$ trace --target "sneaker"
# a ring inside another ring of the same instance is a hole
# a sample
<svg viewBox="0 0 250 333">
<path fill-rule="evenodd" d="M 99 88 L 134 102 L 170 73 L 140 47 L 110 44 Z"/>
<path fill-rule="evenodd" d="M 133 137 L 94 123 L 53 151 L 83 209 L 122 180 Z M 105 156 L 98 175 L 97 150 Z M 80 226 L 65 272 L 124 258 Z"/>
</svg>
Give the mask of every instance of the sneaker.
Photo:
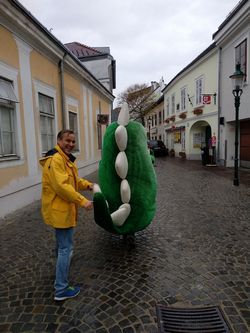
<svg viewBox="0 0 250 333">
<path fill-rule="evenodd" d="M 57 296 L 54 297 L 54 300 L 59 301 L 65 300 L 71 298 L 76 297 L 80 292 L 80 288 L 78 287 L 68 287 L 61 295 Z"/>
</svg>

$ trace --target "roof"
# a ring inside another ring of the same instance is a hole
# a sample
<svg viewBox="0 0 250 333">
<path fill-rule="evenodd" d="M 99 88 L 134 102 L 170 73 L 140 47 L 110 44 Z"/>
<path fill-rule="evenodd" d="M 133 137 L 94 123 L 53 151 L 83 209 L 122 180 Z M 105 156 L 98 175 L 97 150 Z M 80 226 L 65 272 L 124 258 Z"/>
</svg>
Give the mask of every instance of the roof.
<svg viewBox="0 0 250 333">
<path fill-rule="evenodd" d="M 12 5 L 18 9 L 22 14 L 30 20 L 31 20 L 34 25 L 40 30 L 51 40 L 63 51 L 69 56 L 81 67 L 86 71 L 95 82 L 102 86 L 102 87 L 107 93 L 113 97 L 114 97 L 112 93 L 90 72 L 82 63 L 78 58 L 74 56 L 70 50 L 49 31 L 44 25 L 40 23 L 36 17 L 32 15 L 32 13 L 25 8 L 18 0 L 11 0 L 11 5 Z M 100 54 L 104 54 L 102 52 L 96 51 Z"/>
<path fill-rule="evenodd" d="M 147 86 L 149 87 L 145 87 L 134 91 L 129 92 L 128 95 L 128 96 L 145 95 L 145 96 L 149 95 L 152 91 L 152 87 L 151 86 Z"/>
<path fill-rule="evenodd" d="M 78 42 L 72 42 L 64 44 L 77 58 L 93 56 L 102 55 L 105 54 L 96 49 L 80 43 Z"/>
<path fill-rule="evenodd" d="M 218 30 L 214 33 L 212 37 L 213 37 L 213 40 L 217 34 L 236 14 L 248 1 L 249 0 L 240 0 L 237 5 L 233 8 L 224 21 L 222 22 L 218 28 Z"/>
</svg>

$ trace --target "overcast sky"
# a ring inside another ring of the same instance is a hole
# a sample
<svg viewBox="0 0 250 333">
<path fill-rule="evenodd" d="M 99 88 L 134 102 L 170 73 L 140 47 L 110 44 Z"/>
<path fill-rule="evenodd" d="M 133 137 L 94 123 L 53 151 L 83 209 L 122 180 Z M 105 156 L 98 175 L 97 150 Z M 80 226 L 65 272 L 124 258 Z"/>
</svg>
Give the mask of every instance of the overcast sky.
<svg viewBox="0 0 250 333">
<path fill-rule="evenodd" d="M 172 1 L 168 0 L 84 0 L 19 0 L 23 5 L 48 29 L 63 43 L 75 41 L 93 47 L 109 46 L 113 57 L 116 61 L 116 88 L 114 92 L 115 97 L 131 85 L 137 83 L 144 83 L 149 84 L 153 81 L 159 81 L 162 76 L 166 84 L 181 70 L 213 42 L 212 35 L 230 12 L 240 0 L 195 0 L 191 1 L 181 0 Z"/>
</svg>

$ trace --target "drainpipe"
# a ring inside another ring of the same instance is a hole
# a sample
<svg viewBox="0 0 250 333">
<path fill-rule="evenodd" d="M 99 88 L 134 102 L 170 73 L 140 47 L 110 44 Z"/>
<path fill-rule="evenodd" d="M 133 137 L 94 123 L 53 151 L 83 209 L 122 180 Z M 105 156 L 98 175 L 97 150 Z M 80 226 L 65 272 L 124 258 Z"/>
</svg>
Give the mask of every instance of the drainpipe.
<svg viewBox="0 0 250 333">
<path fill-rule="evenodd" d="M 59 62 L 58 66 L 59 66 L 60 84 L 61 98 L 62 116 L 62 128 L 65 129 L 66 129 L 67 125 L 67 118 L 65 104 L 65 98 L 64 81 L 64 59 L 66 55 L 66 52 L 63 57 Z"/>
<path fill-rule="evenodd" d="M 220 164 L 221 164 L 220 153 L 220 136 L 221 138 L 220 131 L 220 125 L 221 107 L 221 47 L 219 47 L 218 56 L 218 92 L 217 96 L 218 106 L 218 130 L 217 137 L 218 135 L 217 145 L 217 163 Z"/>
</svg>

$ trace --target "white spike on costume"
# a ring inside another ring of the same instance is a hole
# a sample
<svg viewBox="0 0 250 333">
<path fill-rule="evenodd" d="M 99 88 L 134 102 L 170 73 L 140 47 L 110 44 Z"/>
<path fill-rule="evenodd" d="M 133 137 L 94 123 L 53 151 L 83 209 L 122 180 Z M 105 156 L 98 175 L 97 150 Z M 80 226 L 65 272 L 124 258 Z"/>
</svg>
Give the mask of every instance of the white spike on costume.
<svg viewBox="0 0 250 333">
<path fill-rule="evenodd" d="M 123 104 L 120 111 L 117 122 L 120 126 L 121 125 L 126 126 L 129 122 L 129 111 L 127 103 L 123 103 Z"/>
<path fill-rule="evenodd" d="M 93 194 L 97 193 L 101 193 L 101 190 L 98 184 L 95 183 L 93 186 Z"/>
<path fill-rule="evenodd" d="M 128 169 L 128 162 L 127 157 L 125 153 L 126 152 L 119 152 L 116 158 L 115 164 L 115 168 L 118 175 L 121 179 L 125 179 L 127 175 Z"/>
<path fill-rule="evenodd" d="M 116 143 L 120 151 L 124 151 L 127 147 L 127 141 L 128 137 L 127 136 L 127 132 L 126 128 L 122 125 L 119 125 L 116 130 L 115 133 L 115 137 Z"/>
<path fill-rule="evenodd" d="M 129 203 L 131 196 L 131 192 L 129 184 L 127 180 L 125 179 L 123 179 L 121 183 L 120 189 L 121 199 L 123 203 Z"/>
<path fill-rule="evenodd" d="M 113 220 L 114 225 L 119 226 L 119 227 L 123 225 L 129 215 L 131 211 L 131 209 L 130 205 L 126 203 L 126 204 L 121 205 L 116 211 L 111 214 L 112 222 Z"/>
</svg>

